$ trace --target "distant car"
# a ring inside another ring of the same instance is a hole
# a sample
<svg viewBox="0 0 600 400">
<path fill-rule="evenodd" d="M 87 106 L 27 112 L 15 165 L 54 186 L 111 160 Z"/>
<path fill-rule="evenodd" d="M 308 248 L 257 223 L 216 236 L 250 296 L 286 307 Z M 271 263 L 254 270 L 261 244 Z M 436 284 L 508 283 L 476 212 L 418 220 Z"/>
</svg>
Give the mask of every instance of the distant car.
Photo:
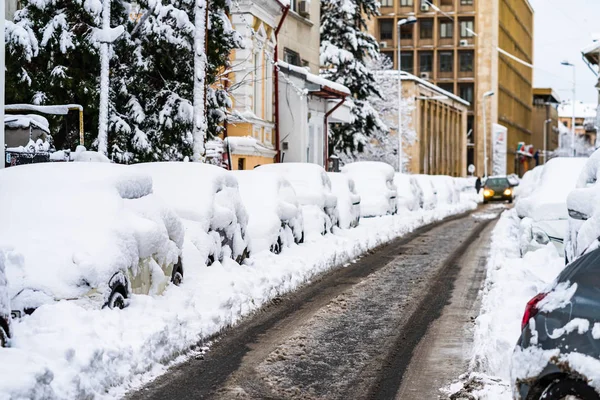
<svg viewBox="0 0 600 400">
<path fill-rule="evenodd" d="M 305 234 L 319 234 L 324 235 L 329 232 L 332 232 L 333 227 L 338 225 L 337 199 L 332 192 L 331 186 L 331 182 L 325 170 L 319 165 L 308 163 L 279 163 L 264 165 L 256 168 L 256 171 L 261 171 L 275 173 L 280 175 L 290 182 L 296 193 L 299 202 L 302 207 Z"/>
<path fill-rule="evenodd" d="M 404 209 L 410 211 L 416 211 L 423 207 L 423 191 L 417 182 L 415 177 L 410 175 L 396 172 L 394 176 L 394 183 L 397 189 L 397 198 L 398 210 Z"/>
<path fill-rule="evenodd" d="M 493 176 L 486 179 L 483 190 L 484 200 L 484 204 L 494 201 L 507 201 L 512 204 L 514 198 L 512 186 L 506 176 Z"/>
<path fill-rule="evenodd" d="M 267 249 L 278 255 L 284 247 L 288 247 L 294 243 L 301 243 L 304 239 L 302 211 L 298 202 L 296 193 L 290 183 L 281 176 L 257 170 L 249 171 L 235 171 L 231 172 L 238 181 L 241 198 L 249 216 L 248 225 L 246 231 L 249 243 L 249 248 L 251 255 Z"/>
<path fill-rule="evenodd" d="M 568 229 L 568 219 L 567 196 L 575 187 L 576 182 L 585 164 L 586 159 L 557 157 L 550 160 L 546 163 L 536 184 L 536 188 L 525 198 L 519 198 L 515 207 L 518 215 L 522 219 L 520 229 L 521 242 L 520 247 L 523 254 L 529 251 L 533 251 L 552 243 L 560 256 L 564 258 L 564 239 Z"/>
<path fill-rule="evenodd" d="M 522 332 L 513 355 L 511 370 L 515 399 L 523 400 L 544 399 L 583 399 L 587 400 L 600 399 L 600 383 L 598 379 L 600 372 L 600 250 L 596 249 L 567 266 L 559 275 L 550 289 L 537 295 L 527 303 L 522 322 Z"/>
<path fill-rule="evenodd" d="M 11 336 L 11 312 L 7 278 L 6 279 L 5 262 L 5 256 L 2 250 L 0 248 L 0 347 L 6 347 Z"/>
<path fill-rule="evenodd" d="M 10 250 L 6 259 L 6 268 L 12 312 L 15 317 L 31 313 L 40 306 L 60 300 L 75 301 L 87 307 L 123 308 L 132 294 L 161 294 L 170 281 L 179 284 L 184 277 L 180 261 L 184 232 L 181 222 L 152 192 L 152 179 L 147 175 L 135 173 L 126 166 L 101 163 L 47 163 L 18 166 L 0 171 L 0 222 L 0 243 Z"/>
<path fill-rule="evenodd" d="M 431 178 L 431 176 L 427 175 L 414 175 L 414 177 L 419 186 L 421 190 L 423 200 L 422 205 L 423 210 L 430 210 L 434 209 L 437 205 L 438 200 L 437 197 L 437 191 Z"/>
<path fill-rule="evenodd" d="M 332 192 L 338 198 L 337 207 L 339 218 L 339 226 L 344 229 L 351 228 L 358 226 L 360 218 L 360 209 L 361 197 L 356 193 L 355 184 L 351 177 L 345 174 L 337 172 L 329 172 L 328 175 L 332 185 Z"/>
<path fill-rule="evenodd" d="M 342 173 L 348 174 L 354 181 L 357 193 L 361 196 L 361 217 L 372 217 L 397 214 L 397 192 L 394 182 L 394 168 L 388 164 L 381 162 L 362 161 L 348 164 L 342 168 Z"/>
<path fill-rule="evenodd" d="M 249 255 L 246 230 L 248 222 L 248 216 L 242 202 L 235 177 L 222 168 L 208 164 L 188 162 L 158 162 L 135 164 L 128 167 L 146 174 L 152 177 L 155 194 L 181 218 L 185 227 L 186 237 L 195 247 L 207 265 L 229 258 L 241 264 Z"/>
</svg>

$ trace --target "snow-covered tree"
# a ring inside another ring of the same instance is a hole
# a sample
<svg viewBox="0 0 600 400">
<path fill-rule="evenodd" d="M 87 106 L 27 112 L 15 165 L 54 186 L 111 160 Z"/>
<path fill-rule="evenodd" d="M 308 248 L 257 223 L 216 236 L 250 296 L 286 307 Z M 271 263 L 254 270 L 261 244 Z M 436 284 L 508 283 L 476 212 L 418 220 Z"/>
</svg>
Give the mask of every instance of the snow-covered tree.
<svg viewBox="0 0 600 400">
<path fill-rule="evenodd" d="M 368 60 L 374 60 L 380 57 L 378 44 L 374 37 L 367 32 L 366 19 L 379 15 L 379 4 L 377 0 L 321 0 L 321 22 L 320 26 L 321 38 L 320 61 L 324 69 L 321 74 L 328 79 L 347 86 L 352 94 L 354 105 L 352 113 L 352 123 L 344 125 L 334 125 L 330 131 L 330 151 L 350 154 L 358 150 L 368 142 L 369 138 L 388 131 L 387 127 L 372 106 L 370 99 L 374 96 L 380 96 L 380 91 L 372 71 L 366 66 Z"/>
</svg>

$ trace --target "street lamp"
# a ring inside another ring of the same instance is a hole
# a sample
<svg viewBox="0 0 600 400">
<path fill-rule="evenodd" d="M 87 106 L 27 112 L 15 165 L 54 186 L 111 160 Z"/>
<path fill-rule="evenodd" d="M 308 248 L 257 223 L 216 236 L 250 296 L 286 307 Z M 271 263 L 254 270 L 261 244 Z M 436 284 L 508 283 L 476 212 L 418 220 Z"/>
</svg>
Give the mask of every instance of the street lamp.
<svg viewBox="0 0 600 400">
<path fill-rule="evenodd" d="M 565 61 L 561 62 L 561 65 L 568 66 L 573 68 L 573 87 L 572 110 L 572 117 L 571 126 L 572 136 L 572 140 L 571 147 L 572 145 L 573 156 L 576 156 L 575 143 L 575 127 L 576 95 L 576 66 L 573 64 L 565 60 Z"/>
<path fill-rule="evenodd" d="M 413 16 L 398 21 L 397 26 L 397 46 L 398 88 L 398 128 L 397 132 L 398 138 L 398 172 L 402 172 L 402 160 L 403 156 L 402 141 L 402 116 L 401 112 L 402 104 L 402 81 L 401 58 L 401 27 L 405 25 L 411 25 L 417 23 L 417 18 Z"/>
<path fill-rule="evenodd" d="M 547 124 L 553 121 L 551 120 L 553 119 L 548 119 L 544 121 L 543 131 L 544 143 L 544 165 L 547 161 Z"/>
<path fill-rule="evenodd" d="M 482 101 L 483 113 L 483 121 L 484 143 L 484 176 L 487 177 L 488 175 L 488 170 L 487 143 L 487 132 L 486 109 L 486 98 L 493 96 L 495 94 L 493 91 L 489 91 L 485 93 L 484 93 Z"/>
</svg>

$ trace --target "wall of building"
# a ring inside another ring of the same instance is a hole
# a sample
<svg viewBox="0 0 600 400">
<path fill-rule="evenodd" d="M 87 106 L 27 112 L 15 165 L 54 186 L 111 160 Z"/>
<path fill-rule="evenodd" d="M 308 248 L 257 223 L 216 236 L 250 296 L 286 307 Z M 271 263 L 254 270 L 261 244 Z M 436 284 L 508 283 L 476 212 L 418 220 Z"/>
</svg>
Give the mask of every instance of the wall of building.
<svg viewBox="0 0 600 400">
<path fill-rule="evenodd" d="M 15 12 L 20 8 L 20 5 L 18 0 L 6 0 L 4 1 L 5 9 L 5 19 L 11 21 L 13 20 Z"/>
<path fill-rule="evenodd" d="M 548 152 L 557 150 L 559 144 L 558 139 L 558 113 L 556 108 L 549 105 L 540 104 L 536 105 L 534 103 L 532 114 L 532 124 L 533 130 L 532 139 L 532 143 L 535 149 L 540 151 L 541 155 L 545 147 Z M 544 122 L 549 119 L 553 120 L 546 125 L 547 132 L 546 147 L 544 145 Z M 538 163 L 543 164 L 546 160 L 540 155 Z"/>
<path fill-rule="evenodd" d="M 319 74 L 319 60 L 320 38 L 319 28 L 320 20 L 320 0 L 312 0 L 308 1 L 309 7 L 309 15 L 302 17 L 299 13 L 300 0 L 292 0 L 291 3 L 292 8 L 289 12 L 278 35 L 278 58 L 285 61 L 285 51 L 288 49 L 298 54 L 300 62 L 296 65 L 304 66 L 308 66 L 313 74 Z"/>
</svg>

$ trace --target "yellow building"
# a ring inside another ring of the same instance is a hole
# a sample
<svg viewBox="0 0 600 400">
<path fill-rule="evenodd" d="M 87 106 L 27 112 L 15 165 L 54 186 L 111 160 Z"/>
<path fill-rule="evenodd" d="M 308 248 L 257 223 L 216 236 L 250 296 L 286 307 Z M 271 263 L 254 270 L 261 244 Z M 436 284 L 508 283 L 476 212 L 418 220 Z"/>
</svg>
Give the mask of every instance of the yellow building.
<svg viewBox="0 0 600 400">
<path fill-rule="evenodd" d="M 484 173 L 484 139 L 482 98 L 485 93 L 493 91 L 495 95 L 487 98 L 487 153 L 489 174 L 492 170 L 493 160 L 491 150 L 493 130 L 499 123 L 508 129 L 506 172 L 511 173 L 520 168 L 522 161 L 516 151 L 519 142 L 531 143 L 532 84 L 533 70 L 499 52 L 499 47 L 528 63 L 533 62 L 533 10 L 527 0 L 381 0 L 381 16 L 368 22 L 368 28 L 380 43 L 381 51 L 393 61 L 394 67 L 398 65 L 398 43 L 400 43 L 402 70 L 413 74 L 465 99 L 471 104 L 468 114 L 467 164 L 475 164 L 478 176 Z M 410 16 L 417 17 L 417 24 L 403 26 L 398 35 L 397 22 Z"/>
<path fill-rule="evenodd" d="M 230 76 L 233 105 L 232 115 L 227 122 L 226 133 L 230 146 L 232 159 L 231 161 L 232 169 L 250 169 L 262 164 L 273 163 L 276 155 L 275 141 L 274 72 L 275 49 L 277 40 L 275 33 L 284 11 L 281 4 L 275 0 L 241 0 L 238 7 L 234 8 L 231 16 L 233 27 L 244 39 L 246 47 L 235 51 L 231 54 L 233 68 Z"/>
</svg>

